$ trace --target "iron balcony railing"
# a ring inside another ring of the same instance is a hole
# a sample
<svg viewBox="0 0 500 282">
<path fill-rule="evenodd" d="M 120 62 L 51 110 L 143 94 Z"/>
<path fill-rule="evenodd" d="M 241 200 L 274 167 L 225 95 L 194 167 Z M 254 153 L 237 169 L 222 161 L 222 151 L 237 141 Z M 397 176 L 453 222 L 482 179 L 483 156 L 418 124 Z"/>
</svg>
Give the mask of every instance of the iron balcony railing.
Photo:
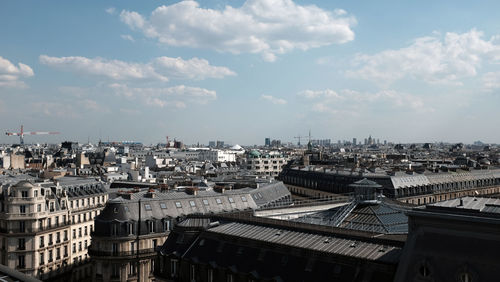
<svg viewBox="0 0 500 282">
<path fill-rule="evenodd" d="M 119 251 L 99 250 L 95 250 L 91 248 L 89 248 L 88 252 L 90 256 L 111 257 L 123 257 L 128 256 L 145 255 L 156 254 L 156 252 L 157 248 L 150 248 L 137 250 L 129 251 Z"/>
</svg>

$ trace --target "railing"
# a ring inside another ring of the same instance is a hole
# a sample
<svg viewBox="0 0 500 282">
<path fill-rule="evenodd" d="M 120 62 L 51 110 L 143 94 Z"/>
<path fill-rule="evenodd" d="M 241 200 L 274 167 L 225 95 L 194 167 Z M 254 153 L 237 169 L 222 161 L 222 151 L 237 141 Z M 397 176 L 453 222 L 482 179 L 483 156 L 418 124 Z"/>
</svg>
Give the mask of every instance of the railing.
<svg viewBox="0 0 500 282">
<path fill-rule="evenodd" d="M 331 218 L 331 219 L 333 222 L 333 226 L 338 227 L 344 220 L 349 214 L 356 206 L 358 202 L 355 200 L 354 200 L 345 206 L 340 208 Z"/>
<path fill-rule="evenodd" d="M 49 226 L 35 227 L 26 227 L 25 226 L 24 231 L 19 230 L 19 226 L 11 229 L 4 228 L 0 228 L 0 233 L 10 233 L 8 234 L 17 233 L 21 233 L 19 234 L 28 233 L 33 233 L 45 231 L 63 227 L 70 226 L 71 224 L 69 221 L 65 223 L 63 223 L 53 224 Z"/>
<path fill-rule="evenodd" d="M 89 255 L 94 256 L 103 256 L 101 257 L 108 256 L 115 257 L 130 256 L 141 255 L 156 254 L 156 248 L 151 248 L 129 251 L 110 251 L 98 250 L 90 249 L 89 247 L 88 251 Z"/>
</svg>

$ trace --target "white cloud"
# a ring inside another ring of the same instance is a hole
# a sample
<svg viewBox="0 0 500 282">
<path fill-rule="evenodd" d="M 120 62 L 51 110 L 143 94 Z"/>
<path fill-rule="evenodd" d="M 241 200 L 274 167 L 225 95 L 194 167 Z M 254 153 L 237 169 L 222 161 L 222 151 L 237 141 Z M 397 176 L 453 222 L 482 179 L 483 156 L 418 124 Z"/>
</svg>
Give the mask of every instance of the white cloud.
<svg viewBox="0 0 500 282">
<path fill-rule="evenodd" d="M 134 63 L 117 60 L 110 60 L 102 58 L 70 57 L 50 57 L 46 55 L 40 55 L 40 63 L 59 69 L 72 71 L 83 74 L 101 76 L 120 81 L 135 80 L 153 80 L 166 82 L 170 77 L 178 79 L 193 79 L 220 78 L 230 75 L 235 75 L 235 73 L 226 67 L 212 66 L 207 60 L 195 58 L 184 60 L 180 58 L 159 57 L 148 63 Z"/>
<path fill-rule="evenodd" d="M 356 22 L 355 18 L 349 15 L 343 10 L 326 11 L 314 5 L 299 5 L 290 0 L 247 0 L 241 7 L 235 8 L 227 5 L 223 10 L 201 8 L 196 1 L 183 1 L 167 6 L 160 6 L 154 10 L 148 19 L 136 12 L 123 10 L 120 15 L 121 20 L 132 29 L 141 31 L 148 37 L 156 39 L 163 44 L 174 46 L 184 46 L 196 48 L 207 48 L 222 52 L 228 52 L 233 54 L 250 53 L 260 54 L 267 61 L 274 61 L 277 55 L 286 53 L 296 49 L 305 50 L 333 44 L 341 44 L 354 40 L 354 32 L 350 29 Z"/>
<path fill-rule="evenodd" d="M 66 118 L 76 118 L 81 116 L 74 108 L 70 103 L 50 102 L 35 102 L 31 104 L 31 112 L 35 114 L 49 117 Z"/>
<path fill-rule="evenodd" d="M 441 39 L 439 35 L 417 38 L 409 47 L 393 50 L 387 50 L 371 55 L 361 54 L 353 61 L 357 69 L 346 72 L 349 76 L 371 80 L 383 85 L 387 85 L 397 80 L 408 78 L 425 81 L 431 83 L 461 84 L 460 78 L 475 77 L 483 61 L 500 60 L 500 45 L 496 42 L 495 37 L 484 41 L 482 32 L 474 29 L 468 32 L 460 34 L 449 32 Z"/>
<path fill-rule="evenodd" d="M 482 78 L 484 87 L 487 89 L 485 90 L 490 90 L 500 88 L 500 72 L 487 72 L 489 73 L 485 73 Z"/>
<path fill-rule="evenodd" d="M 128 34 L 123 34 L 125 35 L 121 35 L 120 37 L 125 40 L 132 41 L 130 42 L 135 42 L 135 40 L 132 36 Z"/>
<path fill-rule="evenodd" d="M 105 106 L 100 104 L 96 101 L 91 99 L 86 99 L 78 101 L 78 104 L 85 109 L 85 110 L 90 111 L 105 113 L 109 113 L 111 111 Z"/>
<path fill-rule="evenodd" d="M 10 87 L 23 88 L 27 87 L 24 81 L 21 81 L 21 78 L 34 76 L 33 70 L 27 65 L 19 62 L 17 66 L 12 63 L 8 60 L 0 56 L 0 87 Z"/>
<path fill-rule="evenodd" d="M 261 98 L 270 102 L 277 105 L 282 105 L 287 104 L 287 101 L 281 98 L 277 98 L 270 95 L 261 95 Z"/>
<path fill-rule="evenodd" d="M 110 87 L 117 95 L 125 97 L 132 100 L 137 101 L 149 106 L 166 107 L 185 108 L 188 103 L 193 103 L 204 104 L 216 99 L 216 92 L 214 91 L 196 87 L 192 87 L 181 85 L 165 88 L 140 88 L 132 87 L 122 84 L 115 84 L 110 84 Z"/>
<path fill-rule="evenodd" d="M 111 15 L 114 15 L 116 11 L 115 7 L 110 7 L 106 9 L 105 8 L 105 12 Z"/>
<path fill-rule="evenodd" d="M 212 66 L 207 60 L 194 57 L 194 58 L 188 60 L 184 60 L 180 57 L 174 58 L 164 56 L 154 59 L 154 66 L 162 73 L 170 77 L 182 79 L 194 79 L 217 78 L 222 78 L 226 76 L 236 76 L 235 72 L 225 67 L 216 66 Z"/>
<path fill-rule="evenodd" d="M 385 105 L 395 108 L 412 110 L 416 112 L 424 112 L 433 111 L 433 109 L 425 106 L 423 99 L 417 96 L 411 94 L 398 92 L 393 90 L 384 90 L 372 93 L 366 92 L 362 92 L 346 89 L 340 91 L 336 91 L 329 89 L 323 90 L 307 90 L 299 92 L 299 96 L 305 97 L 307 101 L 312 102 L 311 109 L 316 112 L 337 114 L 360 115 L 360 109 L 371 106 L 376 109 L 380 104 Z"/>
</svg>

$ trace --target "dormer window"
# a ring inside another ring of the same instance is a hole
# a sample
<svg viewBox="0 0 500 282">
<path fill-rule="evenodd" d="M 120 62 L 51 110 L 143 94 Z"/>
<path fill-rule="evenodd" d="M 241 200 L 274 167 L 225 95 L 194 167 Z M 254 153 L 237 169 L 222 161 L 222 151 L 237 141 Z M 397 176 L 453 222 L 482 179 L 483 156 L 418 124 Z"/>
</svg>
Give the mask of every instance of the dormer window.
<svg viewBox="0 0 500 282">
<path fill-rule="evenodd" d="M 155 226 L 153 221 L 148 221 L 148 231 L 151 233 L 155 232 L 155 228 L 154 228 Z"/>
</svg>

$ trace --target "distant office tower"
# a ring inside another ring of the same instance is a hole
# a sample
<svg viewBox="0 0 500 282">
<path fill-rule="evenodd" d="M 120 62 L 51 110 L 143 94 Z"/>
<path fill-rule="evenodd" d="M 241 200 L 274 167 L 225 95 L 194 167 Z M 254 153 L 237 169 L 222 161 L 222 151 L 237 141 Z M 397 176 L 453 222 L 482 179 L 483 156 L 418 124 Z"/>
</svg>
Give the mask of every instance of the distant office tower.
<svg viewBox="0 0 500 282">
<path fill-rule="evenodd" d="M 271 144 L 271 139 L 269 138 L 265 138 L 265 146 L 269 147 Z"/>
<path fill-rule="evenodd" d="M 216 146 L 216 142 L 214 141 L 209 141 L 209 147 L 215 147 Z"/>
<path fill-rule="evenodd" d="M 357 139 L 355 138 L 354 137 L 352 142 L 354 146 L 357 145 Z"/>
<path fill-rule="evenodd" d="M 281 140 L 272 140 L 270 145 L 273 147 L 280 147 L 281 145 Z"/>
<path fill-rule="evenodd" d="M 224 141 L 216 141 L 216 146 L 217 148 L 221 148 L 224 147 Z"/>
</svg>

